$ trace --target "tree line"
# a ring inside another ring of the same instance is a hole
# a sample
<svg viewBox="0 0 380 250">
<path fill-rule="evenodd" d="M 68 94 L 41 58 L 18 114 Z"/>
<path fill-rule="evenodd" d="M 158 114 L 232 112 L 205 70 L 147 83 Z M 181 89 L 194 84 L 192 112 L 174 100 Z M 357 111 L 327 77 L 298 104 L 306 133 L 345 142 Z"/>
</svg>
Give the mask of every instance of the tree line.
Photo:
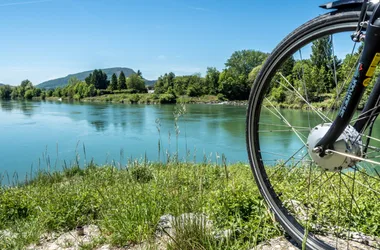
<svg viewBox="0 0 380 250">
<path fill-rule="evenodd" d="M 249 77 L 250 72 L 260 65 L 267 58 L 268 54 L 260 51 L 252 50 L 244 50 L 234 52 L 225 64 L 226 68 L 220 72 L 214 67 L 208 67 L 205 77 L 201 77 L 200 73 L 188 76 L 177 76 L 172 72 L 160 76 L 154 86 L 155 93 L 160 94 L 170 94 L 176 96 L 187 95 L 191 97 L 206 95 L 217 95 L 219 99 L 240 100 L 244 100 L 248 99 L 249 93 L 251 87 L 252 81 Z"/>
<path fill-rule="evenodd" d="M 110 82 L 107 78 L 107 75 L 101 70 L 94 70 L 83 82 L 74 77 L 70 78 L 66 86 L 62 88 L 58 87 L 54 89 L 46 90 L 34 87 L 31 81 L 27 80 L 22 81 L 20 85 L 15 87 L 7 85 L 0 86 L 0 99 L 25 99 L 29 100 L 35 98 L 46 99 L 46 97 L 60 97 L 79 100 L 85 97 L 91 97 L 108 93 L 146 93 L 147 91 L 141 71 L 139 69 L 136 74 L 132 74 L 127 78 L 122 70 L 117 78 L 115 72 L 112 76 Z"/>
<path fill-rule="evenodd" d="M 352 69 L 357 61 L 362 47 L 355 53 L 346 55 L 344 59 L 339 59 L 334 53 L 331 37 L 325 37 L 312 43 L 310 56 L 306 59 L 296 59 L 289 57 L 278 70 L 272 81 L 269 91 L 269 100 L 278 103 L 292 104 L 304 102 L 299 98 L 299 94 L 290 88 L 305 91 L 310 102 L 322 102 L 326 99 L 334 99 L 340 90 L 338 85 L 351 77 L 353 73 Z M 185 96 L 196 97 L 206 95 L 218 96 L 219 100 L 248 100 L 250 89 L 268 54 L 257 50 L 242 50 L 234 52 L 225 63 L 225 67 L 221 72 L 214 67 L 208 67 L 204 78 L 199 74 L 183 76 L 177 76 L 172 72 L 160 76 L 154 86 L 154 94 L 163 95 L 173 101 L 176 97 Z M 118 76 L 114 73 L 109 81 L 105 73 L 100 70 L 94 70 L 83 82 L 73 77 L 65 87 L 52 90 L 41 90 L 34 87 L 30 81 L 26 80 L 16 87 L 0 86 L 0 99 L 14 99 L 21 98 L 30 99 L 34 97 L 65 97 L 75 99 L 105 94 L 120 93 L 146 93 L 147 89 L 141 71 L 126 77 L 122 71 Z M 367 96 L 369 91 L 364 95 Z"/>
</svg>

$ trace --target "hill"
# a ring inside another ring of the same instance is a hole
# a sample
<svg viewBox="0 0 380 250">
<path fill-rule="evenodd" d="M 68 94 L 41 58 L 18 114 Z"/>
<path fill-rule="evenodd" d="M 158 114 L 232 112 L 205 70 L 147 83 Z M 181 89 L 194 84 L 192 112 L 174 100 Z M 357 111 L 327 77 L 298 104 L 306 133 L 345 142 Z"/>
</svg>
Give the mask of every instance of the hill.
<svg viewBox="0 0 380 250">
<path fill-rule="evenodd" d="M 0 83 L 0 86 L 4 86 L 6 84 Z"/>
<path fill-rule="evenodd" d="M 68 81 L 71 77 L 75 77 L 82 81 L 94 71 L 92 70 L 88 71 L 86 71 L 69 75 L 65 77 L 54 79 L 40 83 L 36 87 L 44 89 L 53 89 L 59 87 L 64 87 L 68 82 Z M 129 68 L 117 67 L 115 68 L 100 69 L 105 73 L 106 73 L 109 80 L 110 80 L 113 73 L 115 73 L 118 77 L 122 70 L 127 78 L 130 75 L 135 73 L 135 71 Z M 152 80 L 148 80 L 144 79 L 147 86 L 153 86 L 156 81 Z"/>
</svg>

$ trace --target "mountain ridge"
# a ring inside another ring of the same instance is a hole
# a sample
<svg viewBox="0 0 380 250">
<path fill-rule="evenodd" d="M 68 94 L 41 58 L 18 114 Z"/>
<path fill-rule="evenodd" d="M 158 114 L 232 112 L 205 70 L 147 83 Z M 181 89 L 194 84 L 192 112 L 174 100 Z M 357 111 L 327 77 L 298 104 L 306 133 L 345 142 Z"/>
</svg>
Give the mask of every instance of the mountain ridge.
<svg viewBox="0 0 380 250">
<path fill-rule="evenodd" d="M 84 81 L 86 77 L 87 77 L 95 70 L 87 70 L 89 71 L 85 71 L 67 75 L 67 76 L 49 80 L 36 85 L 37 88 L 46 89 L 53 89 L 59 87 L 63 87 L 67 85 L 68 81 L 71 77 L 75 77 L 82 81 Z M 110 68 L 100 69 L 101 70 L 108 75 L 107 76 L 108 80 L 110 80 L 113 73 L 115 73 L 118 77 L 121 71 L 123 71 L 126 77 L 127 77 L 132 74 L 133 74 L 137 73 L 135 71 L 129 68 L 123 67 L 112 67 L 114 68 Z M 152 86 L 157 81 L 153 80 L 150 80 L 144 79 L 146 86 Z"/>
</svg>

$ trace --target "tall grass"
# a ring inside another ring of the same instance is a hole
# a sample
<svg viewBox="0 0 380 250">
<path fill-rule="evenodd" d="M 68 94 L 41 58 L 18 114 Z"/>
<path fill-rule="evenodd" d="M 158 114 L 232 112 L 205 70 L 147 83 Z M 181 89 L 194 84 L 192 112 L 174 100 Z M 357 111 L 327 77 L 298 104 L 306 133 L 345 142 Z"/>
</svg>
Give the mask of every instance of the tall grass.
<svg viewBox="0 0 380 250">
<path fill-rule="evenodd" d="M 89 163 L 84 169 L 76 166 L 51 174 L 40 171 L 35 178 L 26 185 L 11 188 L 1 187 L 0 192 L 0 249 L 9 249 L 22 248 L 31 243 L 37 242 L 42 234 L 48 232 L 64 232 L 81 225 L 94 224 L 99 226 L 107 242 L 113 245 L 120 246 L 139 243 L 154 238 L 157 224 L 161 215 L 170 214 L 176 216 L 186 213 L 207 214 L 214 223 L 214 230 L 231 230 L 232 234 L 228 241 L 228 247 L 235 248 L 253 246 L 258 242 L 280 234 L 278 227 L 272 221 L 265 207 L 254 183 L 248 166 L 241 164 L 232 165 L 228 169 L 229 180 L 223 166 L 174 162 L 164 163 L 152 163 L 144 161 L 132 161 L 125 167 L 104 166 L 100 167 Z M 187 245 L 187 249 L 214 249 L 225 248 L 226 239 L 222 238 L 218 240 L 209 232 L 204 231 L 201 225 L 190 224 L 186 230 L 178 231 L 174 242 Z M 171 249 L 179 249 L 172 241 Z"/>
</svg>

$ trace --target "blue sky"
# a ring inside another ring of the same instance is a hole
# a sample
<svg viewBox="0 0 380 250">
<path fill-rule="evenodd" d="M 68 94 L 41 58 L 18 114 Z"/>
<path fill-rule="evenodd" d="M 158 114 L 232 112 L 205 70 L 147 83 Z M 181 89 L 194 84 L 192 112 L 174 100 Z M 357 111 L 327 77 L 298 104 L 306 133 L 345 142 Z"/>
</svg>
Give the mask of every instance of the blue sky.
<svg viewBox="0 0 380 250">
<path fill-rule="evenodd" d="M 252 49 L 270 52 L 285 35 L 306 21 L 325 12 L 317 6 L 326 2 L 319 0 L 302 1 L 298 0 L 234 0 L 109 0 L 0 0 L 0 82 L 17 86 L 24 79 L 29 79 L 35 84 L 51 79 L 65 76 L 69 74 L 97 68 L 124 67 L 141 70 L 145 78 L 154 79 L 163 74 L 171 71 L 178 75 L 186 75 L 198 72 L 204 74 L 208 65 L 222 70 L 226 61 L 235 50 Z"/>
</svg>

